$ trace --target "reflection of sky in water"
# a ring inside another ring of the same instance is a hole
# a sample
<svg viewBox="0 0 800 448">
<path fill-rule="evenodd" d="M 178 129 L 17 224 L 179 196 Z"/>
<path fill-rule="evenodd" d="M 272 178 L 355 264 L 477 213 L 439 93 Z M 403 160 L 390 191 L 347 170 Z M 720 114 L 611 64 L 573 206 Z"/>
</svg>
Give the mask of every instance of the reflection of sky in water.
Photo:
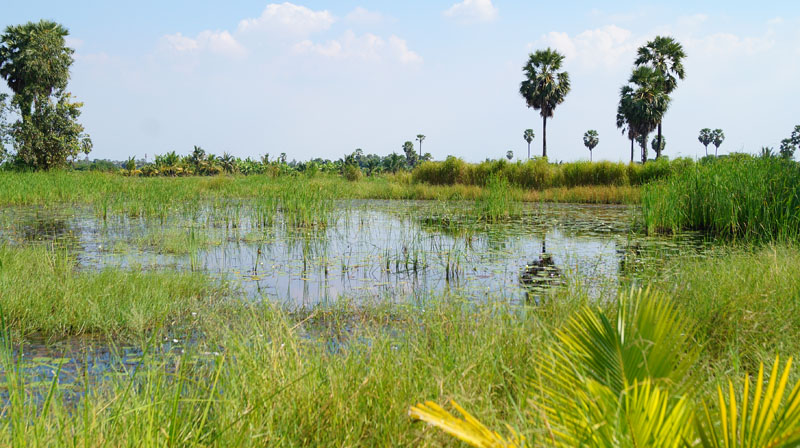
<svg viewBox="0 0 800 448">
<path fill-rule="evenodd" d="M 545 245 L 560 271 L 592 292 L 599 293 L 598 285 L 613 283 L 620 268 L 620 254 L 629 243 L 634 209 L 629 207 L 550 204 L 525 204 L 523 218 L 493 226 L 468 220 L 468 203 L 380 201 L 359 201 L 339 204 L 327 228 L 303 232 L 288 228 L 279 218 L 267 228 L 251 224 L 259 221 L 254 208 L 246 202 L 232 202 L 226 206 L 194 210 L 162 220 L 114 216 L 106 221 L 97 218 L 91 208 L 45 210 L 33 209 L 5 209 L 0 230 L 18 241 L 47 240 L 49 236 L 73 248 L 85 269 L 113 266 L 159 269 L 198 270 L 237 281 L 249 296 L 256 299 L 265 298 L 294 306 L 308 307 L 341 297 L 401 301 L 454 290 L 463 295 L 479 299 L 497 297 L 518 300 L 526 296 L 518 278 L 527 263 L 537 259 Z M 181 232 L 207 235 L 214 244 L 204 245 L 187 255 L 162 254 L 159 248 L 136 243 L 151 234 L 177 234 Z M 455 217 L 441 226 L 441 216 Z"/>
</svg>

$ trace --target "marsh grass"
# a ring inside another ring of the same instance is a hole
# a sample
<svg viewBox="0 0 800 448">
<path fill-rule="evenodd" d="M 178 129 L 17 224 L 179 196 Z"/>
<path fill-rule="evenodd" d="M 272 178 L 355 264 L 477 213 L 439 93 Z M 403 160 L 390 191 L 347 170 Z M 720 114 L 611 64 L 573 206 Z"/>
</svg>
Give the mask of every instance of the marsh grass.
<svg viewBox="0 0 800 448">
<path fill-rule="evenodd" d="M 615 301 L 592 302 L 579 284 L 557 289 L 537 306 L 516 305 L 504 301 L 468 302 L 455 295 L 419 299 L 413 303 L 356 303 L 345 300 L 291 313 L 275 304 L 231 300 L 212 306 L 206 301 L 195 304 L 196 285 L 208 282 L 200 276 L 180 288 L 146 277 L 158 287 L 127 297 L 119 282 L 138 290 L 147 286 L 118 271 L 112 271 L 111 292 L 123 298 L 117 307 L 125 310 L 131 297 L 146 297 L 158 289 L 173 288 L 169 299 L 191 305 L 210 317 L 198 325 L 203 337 L 182 354 L 167 358 L 146 354 L 137 369 L 101 382 L 78 385 L 87 391 L 77 403 L 56 383 L 30 385 L 25 371 L 17 370 L 7 348 L 3 353 L 4 385 L 9 397 L 0 408 L 0 446 L 22 441 L 35 445 L 77 446 L 87 444 L 162 446 L 373 446 L 400 445 L 439 446 L 449 443 L 447 436 L 408 419 L 408 405 L 427 400 L 442 402 L 454 399 L 490 427 L 524 428 L 531 443 L 547 428 L 528 425 L 530 403 L 525 399 L 531 372 L 541 348 L 553 343 L 554 334 L 586 303 L 604 310 L 615 307 Z M 777 352 L 788 355 L 800 353 L 798 311 L 800 252 L 796 247 L 785 245 L 759 249 L 723 248 L 708 257 L 679 256 L 652 267 L 653 286 L 665 292 L 692 327 L 695 342 L 702 347 L 699 365 L 689 373 L 710 391 L 721 377 L 736 376 Z M 66 294 L 83 298 L 85 275 L 41 248 L 1 252 L 0 281 L 20 292 L 20 284 L 41 288 L 50 305 Z M 18 325 L 19 308 L 9 313 L 4 299 L 3 313 L 12 329 Z M 38 298 L 16 294 L 14 302 L 33 300 L 26 309 L 44 309 Z M 79 323 L 94 313 L 68 314 L 57 317 Z M 8 270 L 37 280 L 12 280 Z M 33 314 L 30 322 L 46 322 L 40 315 Z M 69 302 L 85 311 L 90 305 Z"/>
<path fill-rule="evenodd" d="M 96 386 L 77 404 L 66 402 L 57 387 L 45 413 L 32 397 L 34 390 L 23 388 L 24 382 L 8 383 L 18 400 L 6 403 L 0 423 L 0 444 L 10 443 L 14 437 L 32 444 L 75 445 L 91 444 L 163 446 L 207 445 L 216 446 L 374 446 L 442 443 L 445 438 L 431 431 L 422 432 L 407 416 L 407 403 L 431 396 L 456 398 L 479 409 L 487 421 L 516 421 L 524 404 L 515 399 L 525 382 L 525 373 L 514 366 L 522 366 L 544 335 L 541 320 L 528 309 L 499 304 L 475 305 L 452 299 L 433 301 L 422 307 L 383 307 L 354 309 L 341 304 L 306 315 L 292 315 L 270 304 L 241 306 L 224 313 L 225 317 L 207 328 L 207 346 L 191 348 L 183 355 L 167 361 L 148 356 L 132 377 L 118 377 Z M 555 323 L 563 313 L 554 308 L 537 312 Z M 219 353 L 206 355 L 209 346 Z"/>
<path fill-rule="evenodd" d="M 188 318 L 198 309 L 211 307 L 226 294 L 226 289 L 203 275 L 195 273 L 165 272 L 150 272 L 133 269 L 108 268 L 98 272 L 81 272 L 76 261 L 68 252 L 43 246 L 19 248 L 0 245 L 0 292 L 4 314 L 9 328 L 20 335 L 35 333 L 45 336 L 60 336 L 92 333 L 122 336 L 137 336 Z"/>
<path fill-rule="evenodd" d="M 471 164 L 452 156 L 441 162 L 425 162 L 413 171 L 413 181 L 417 183 L 425 183 L 433 185 L 452 185 L 456 184 L 486 186 L 493 176 L 505 177 L 513 186 L 525 189 L 542 190 L 553 188 L 568 188 L 592 186 L 637 186 L 681 172 L 695 164 L 689 159 L 663 160 L 651 161 L 644 165 L 619 163 L 605 161 L 595 162 L 583 161 L 553 164 L 544 159 L 536 158 L 525 162 L 509 163 L 504 160 L 487 161 L 476 164 Z"/>
<path fill-rule="evenodd" d="M 642 196 L 643 220 L 649 232 L 674 232 L 687 229 L 702 231 L 728 239 L 763 240 L 797 240 L 800 236 L 800 165 L 794 162 L 775 159 L 731 158 L 704 163 L 673 177 L 645 187 Z"/>
<path fill-rule="evenodd" d="M 234 176 L 168 178 L 164 177 L 146 178 L 127 177 L 97 172 L 52 171 L 28 173 L 0 172 L 0 206 L 29 205 L 48 207 L 67 204 L 90 204 L 99 218 L 106 219 L 119 215 L 160 219 L 164 222 L 176 213 L 188 215 L 195 214 L 206 204 L 215 204 L 215 208 L 222 209 L 233 207 L 237 200 L 253 200 L 260 203 L 264 222 L 274 220 L 283 197 L 295 194 L 305 195 L 308 201 L 335 199 L 471 200 L 480 199 L 485 193 L 484 185 L 462 184 L 438 185 L 422 182 L 412 182 L 410 174 L 371 176 L 355 182 L 349 182 L 339 176 L 321 175 L 312 178 L 304 177 Z M 616 186 L 549 187 L 542 190 L 531 190 L 509 181 L 509 190 L 524 201 L 599 203 L 639 203 L 638 187 Z M 286 203 L 289 210 L 299 203 Z"/>
</svg>

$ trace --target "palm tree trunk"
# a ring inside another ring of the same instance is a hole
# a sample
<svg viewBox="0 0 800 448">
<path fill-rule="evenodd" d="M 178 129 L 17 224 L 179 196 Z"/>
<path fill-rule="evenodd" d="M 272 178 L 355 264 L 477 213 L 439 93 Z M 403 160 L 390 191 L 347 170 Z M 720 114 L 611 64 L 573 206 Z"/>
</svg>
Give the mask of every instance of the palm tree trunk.
<svg viewBox="0 0 800 448">
<path fill-rule="evenodd" d="M 658 124 L 658 138 L 656 152 L 656 159 L 660 158 L 661 154 L 662 146 L 662 125 L 660 121 Z"/>
<path fill-rule="evenodd" d="M 706 157 L 708 156 L 707 145 L 705 145 L 705 153 Z"/>
<path fill-rule="evenodd" d="M 530 142 L 528 142 L 528 160 L 530 160 Z"/>
<path fill-rule="evenodd" d="M 634 161 L 634 138 L 632 137 L 630 138 L 631 144 L 631 158 L 630 160 L 632 164 Z"/>
<path fill-rule="evenodd" d="M 647 141 L 647 137 L 645 135 L 645 137 L 641 143 L 641 156 L 642 164 L 645 164 L 647 160 L 647 154 L 646 149 L 647 151 L 647 144 L 646 146 Z"/>
<path fill-rule="evenodd" d="M 590 150 L 590 162 L 592 162 L 592 150 Z"/>
<path fill-rule="evenodd" d="M 419 155 L 420 161 L 422 158 L 422 153 L 423 155 L 422 148 L 422 140 L 419 140 L 419 148 L 420 150 Z"/>
<path fill-rule="evenodd" d="M 719 146 L 715 146 L 715 158 L 717 157 L 718 147 Z"/>
<path fill-rule="evenodd" d="M 545 115 L 543 118 L 543 135 L 542 139 L 543 143 L 543 157 L 547 158 L 547 154 L 546 133 L 546 128 L 547 118 Z"/>
</svg>

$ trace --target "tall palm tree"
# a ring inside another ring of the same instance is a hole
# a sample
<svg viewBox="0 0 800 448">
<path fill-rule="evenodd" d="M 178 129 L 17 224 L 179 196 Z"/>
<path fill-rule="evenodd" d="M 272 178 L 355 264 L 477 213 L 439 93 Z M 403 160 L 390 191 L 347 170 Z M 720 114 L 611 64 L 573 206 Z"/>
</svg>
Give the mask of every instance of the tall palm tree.
<svg viewBox="0 0 800 448">
<path fill-rule="evenodd" d="M 712 143 L 714 144 L 715 148 L 715 158 L 717 155 L 719 146 L 724 142 L 725 138 L 724 132 L 720 129 L 715 129 L 713 132 L 713 139 Z"/>
<path fill-rule="evenodd" d="M 714 139 L 713 132 L 710 128 L 704 128 L 700 130 L 698 138 L 699 142 L 705 146 L 705 153 L 708 157 L 708 145 L 712 143 Z"/>
<path fill-rule="evenodd" d="M 651 148 L 658 154 L 662 153 L 664 151 L 666 144 L 666 137 L 662 135 L 661 138 L 660 143 L 660 147 L 658 146 L 659 144 L 659 140 L 658 136 L 654 137 L 651 142 Z"/>
<path fill-rule="evenodd" d="M 685 76 L 685 71 L 682 61 L 686 56 L 684 51 L 682 45 L 673 38 L 668 36 L 658 36 L 639 49 L 635 63 L 636 66 L 648 66 L 652 68 L 661 75 L 661 88 L 668 96 L 676 89 L 678 79 L 683 80 Z M 661 148 L 662 132 L 662 124 L 660 119 L 657 125 L 659 142 L 657 147 Z M 660 157 L 660 151 L 657 151 L 657 158 Z"/>
<path fill-rule="evenodd" d="M 506 154 L 506 157 L 510 162 L 513 158 L 514 154 L 512 150 L 508 150 Z"/>
<path fill-rule="evenodd" d="M 529 55 L 528 61 L 523 68 L 525 79 L 520 86 L 520 93 L 526 101 L 527 106 L 539 110 L 543 121 L 543 132 L 542 136 L 543 148 L 543 157 L 547 157 L 546 130 L 547 118 L 553 116 L 555 108 L 564 101 L 571 88 L 568 72 L 560 70 L 564 59 L 563 55 L 554 50 L 548 48 L 544 50 L 539 50 Z"/>
<path fill-rule="evenodd" d="M 590 161 L 592 161 L 592 151 L 599 143 L 599 138 L 598 134 L 596 130 L 589 130 L 584 134 L 583 139 L 584 145 L 589 149 L 590 153 Z"/>
<path fill-rule="evenodd" d="M 647 162 L 647 138 L 659 124 L 669 106 L 669 96 L 661 88 L 664 84 L 660 73 L 650 67 L 642 66 L 635 69 L 628 80 L 629 85 L 622 88 L 618 116 L 621 111 L 625 121 L 636 139 L 638 139 L 642 148 L 642 163 Z M 617 122 L 619 126 L 619 115 Z"/>
<path fill-rule="evenodd" d="M 416 139 L 419 143 L 419 154 L 420 160 L 423 156 L 422 149 L 422 142 L 425 140 L 426 136 L 422 134 L 418 134 L 416 137 Z"/>
<path fill-rule="evenodd" d="M 526 142 L 527 142 L 528 148 L 528 159 L 530 159 L 530 146 L 535 136 L 533 129 L 526 129 L 524 132 L 523 137 Z"/>
</svg>

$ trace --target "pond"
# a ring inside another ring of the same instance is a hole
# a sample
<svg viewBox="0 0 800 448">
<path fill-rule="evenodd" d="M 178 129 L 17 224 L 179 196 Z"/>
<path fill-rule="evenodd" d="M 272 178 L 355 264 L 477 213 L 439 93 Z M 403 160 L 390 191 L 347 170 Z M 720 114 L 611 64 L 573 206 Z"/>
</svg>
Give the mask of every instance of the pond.
<svg viewBox="0 0 800 448">
<path fill-rule="evenodd" d="M 488 223 L 476 217 L 469 202 L 400 201 L 337 201 L 316 211 L 320 215 L 301 224 L 278 207 L 265 207 L 257 201 L 230 201 L 188 205 L 154 217 L 130 212 L 112 213 L 90 207 L 13 207 L 0 210 L 0 237 L 11 245 L 45 244 L 67 249 L 76 259 L 80 270 L 99 270 L 110 266 L 150 270 L 197 270 L 234 284 L 250 300 L 271 300 L 295 310 L 308 310 L 344 298 L 353 301 L 412 302 L 450 293 L 476 301 L 499 300 L 536 304 L 551 287 L 568 283 L 594 297 L 614 297 L 623 271 L 633 272 L 640 265 L 704 245 L 697 235 L 650 238 L 635 232 L 634 223 L 638 212 L 634 207 L 554 204 L 524 204 L 518 215 L 500 223 Z M 112 350 L 104 343 L 85 338 L 57 343 L 28 339 L 22 349 L 25 368 L 52 378 L 54 363 L 62 363 L 61 383 L 83 371 L 100 376 L 125 370 L 135 364 L 141 351 L 127 346 Z M 168 339 L 158 350 L 169 352 L 174 344 Z"/>
</svg>

